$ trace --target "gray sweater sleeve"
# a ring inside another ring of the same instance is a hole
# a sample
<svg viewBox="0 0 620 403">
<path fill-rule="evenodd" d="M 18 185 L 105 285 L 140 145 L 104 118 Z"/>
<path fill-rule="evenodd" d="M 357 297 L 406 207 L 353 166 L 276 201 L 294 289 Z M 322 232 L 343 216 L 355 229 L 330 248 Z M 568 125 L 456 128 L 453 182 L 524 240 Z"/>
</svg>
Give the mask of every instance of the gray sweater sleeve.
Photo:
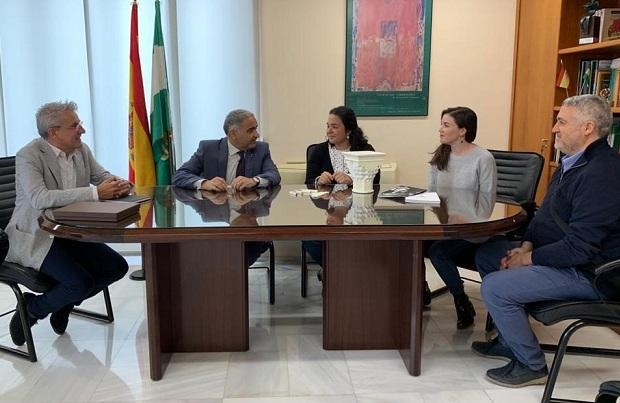
<svg viewBox="0 0 620 403">
<path fill-rule="evenodd" d="M 451 155 L 448 164 L 447 169 L 439 171 L 433 165 L 429 174 L 429 186 L 431 182 L 430 178 L 434 174 L 436 186 L 442 188 L 470 189 L 472 190 L 492 193 L 496 193 L 496 170 L 495 161 L 491 153 L 487 150 L 476 146 L 470 153 L 461 156 Z"/>
</svg>

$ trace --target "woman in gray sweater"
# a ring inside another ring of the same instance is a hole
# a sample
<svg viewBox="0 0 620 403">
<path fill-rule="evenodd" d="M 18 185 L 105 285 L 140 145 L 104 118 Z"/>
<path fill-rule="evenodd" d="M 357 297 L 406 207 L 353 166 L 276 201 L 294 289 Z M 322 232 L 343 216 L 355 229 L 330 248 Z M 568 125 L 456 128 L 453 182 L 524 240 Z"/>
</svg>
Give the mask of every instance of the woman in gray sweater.
<svg viewBox="0 0 620 403">
<path fill-rule="evenodd" d="M 435 151 L 430 162 L 429 183 L 429 189 L 434 190 L 441 188 L 463 189 L 492 194 L 496 193 L 496 171 L 495 160 L 489 151 L 474 144 L 477 130 L 477 117 L 474 111 L 466 107 L 453 107 L 442 111 L 441 124 L 439 131 L 440 145 Z M 463 284 L 454 260 L 461 255 L 474 252 L 480 241 L 459 239 L 432 242 L 428 250 L 428 255 L 433 265 L 453 296 L 457 315 L 457 329 L 465 329 L 474 323 L 475 311 L 473 306 L 464 290 Z"/>
</svg>

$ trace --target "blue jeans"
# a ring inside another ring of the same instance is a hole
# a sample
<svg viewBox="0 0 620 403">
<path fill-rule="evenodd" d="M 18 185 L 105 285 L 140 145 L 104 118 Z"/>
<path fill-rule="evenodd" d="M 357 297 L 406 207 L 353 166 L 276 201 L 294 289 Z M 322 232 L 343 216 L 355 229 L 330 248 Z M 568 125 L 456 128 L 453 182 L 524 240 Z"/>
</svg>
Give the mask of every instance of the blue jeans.
<svg viewBox="0 0 620 403">
<path fill-rule="evenodd" d="M 41 319 L 54 312 L 70 304 L 79 304 L 84 300 L 98 293 L 106 287 L 125 276 L 128 270 L 128 265 L 124 258 L 105 244 L 81 242 L 59 238 L 54 238 L 52 245 L 39 270 L 56 280 L 57 284 L 43 294 L 37 296 L 31 300 L 28 306 L 28 311 L 35 317 Z"/>
<path fill-rule="evenodd" d="M 539 370 L 546 366 L 543 352 L 535 335 L 531 329 L 525 305 L 532 302 L 555 300 L 594 300 L 600 298 L 587 274 L 574 268 L 559 268 L 535 265 L 499 270 L 499 262 L 508 250 L 519 245 L 504 238 L 496 237 L 479 248 L 476 257 L 476 264 L 483 278 L 481 289 L 482 298 L 497 327 L 501 343 L 512 350 L 518 360 L 533 370 Z"/>
<path fill-rule="evenodd" d="M 473 256 L 479 245 L 462 239 L 456 239 L 454 240 L 442 240 L 433 242 L 428 249 L 428 256 L 437 272 L 453 296 L 464 294 L 464 287 L 455 260 L 462 256 L 469 254 Z"/>
</svg>

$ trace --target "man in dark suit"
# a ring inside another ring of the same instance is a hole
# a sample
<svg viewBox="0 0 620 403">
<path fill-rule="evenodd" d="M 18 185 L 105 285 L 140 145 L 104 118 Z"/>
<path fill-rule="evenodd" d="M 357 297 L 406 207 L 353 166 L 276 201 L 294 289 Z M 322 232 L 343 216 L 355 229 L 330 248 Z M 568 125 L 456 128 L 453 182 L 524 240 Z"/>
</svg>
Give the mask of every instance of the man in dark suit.
<svg viewBox="0 0 620 403">
<path fill-rule="evenodd" d="M 198 190 L 197 197 L 202 198 L 199 190 L 206 190 L 214 192 L 236 192 L 268 187 L 277 186 L 281 179 L 277 168 L 271 159 L 268 143 L 257 141 L 259 137 L 257 121 L 254 115 L 248 111 L 239 109 L 231 111 L 226 117 L 223 126 L 226 137 L 218 140 L 205 140 L 201 141 L 197 150 L 188 161 L 183 164 L 175 173 L 173 179 L 173 184 L 181 188 Z M 248 242 L 248 264 L 252 264 L 269 246 L 269 242 Z"/>
<path fill-rule="evenodd" d="M 270 156 L 269 147 L 267 143 L 257 141 L 259 137 L 256 118 L 251 112 L 243 110 L 232 110 L 225 119 L 223 127 L 226 137 L 216 140 L 205 140 L 201 141 L 197 150 L 188 161 L 183 164 L 176 172 L 173 178 L 173 185 L 189 189 L 201 189 L 219 192 L 229 189 L 236 191 L 248 190 L 257 187 L 277 186 L 280 182 L 280 175 Z"/>
</svg>

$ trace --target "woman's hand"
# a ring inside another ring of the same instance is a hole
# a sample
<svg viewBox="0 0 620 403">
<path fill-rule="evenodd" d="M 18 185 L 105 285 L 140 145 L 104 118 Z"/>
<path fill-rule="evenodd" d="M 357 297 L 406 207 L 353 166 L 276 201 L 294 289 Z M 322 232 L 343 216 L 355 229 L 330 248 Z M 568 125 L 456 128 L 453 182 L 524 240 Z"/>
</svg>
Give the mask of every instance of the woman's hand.
<svg viewBox="0 0 620 403">
<path fill-rule="evenodd" d="M 353 180 L 350 176 L 345 173 L 340 171 L 336 171 L 333 176 L 333 179 L 337 182 L 335 183 L 341 184 L 352 185 Z"/>
<path fill-rule="evenodd" d="M 318 185 L 326 185 L 331 184 L 334 179 L 334 175 L 326 171 L 325 170 L 318 178 L 317 176 L 316 183 Z"/>
</svg>

